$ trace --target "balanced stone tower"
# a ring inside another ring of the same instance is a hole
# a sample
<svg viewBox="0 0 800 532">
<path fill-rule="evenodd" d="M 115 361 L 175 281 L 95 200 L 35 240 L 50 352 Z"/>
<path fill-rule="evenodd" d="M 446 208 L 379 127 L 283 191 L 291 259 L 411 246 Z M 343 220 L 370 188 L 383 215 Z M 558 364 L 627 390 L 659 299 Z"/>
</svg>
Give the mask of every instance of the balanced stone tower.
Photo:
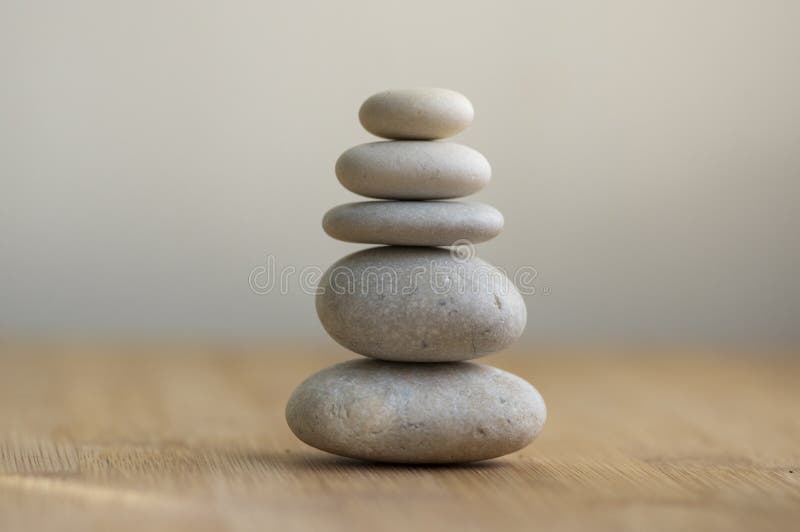
<svg viewBox="0 0 800 532">
<path fill-rule="evenodd" d="M 336 175 L 343 186 L 354 193 L 380 200 L 352 203 L 333 208 L 323 218 L 324 231 L 342 241 L 382 245 L 351 254 L 331 266 L 321 279 L 315 305 L 323 327 L 339 344 L 366 357 L 334 365 L 309 377 L 293 393 L 286 407 L 287 422 L 296 436 L 309 445 L 339 455 L 371 461 L 406 463 L 446 463 L 476 461 L 501 456 L 526 446 L 540 431 L 546 419 L 545 403 L 537 390 L 521 378 L 489 366 L 464 362 L 505 348 L 520 336 L 526 323 L 526 309 L 521 295 L 503 272 L 474 256 L 472 245 L 498 236 L 505 220 L 497 210 L 484 204 L 441 201 L 473 194 L 490 182 L 491 166 L 479 152 L 461 144 L 437 141 L 457 134 L 471 124 L 474 113 L 471 103 L 461 94 L 447 89 L 420 88 L 379 92 L 365 101 L 358 115 L 365 130 L 390 141 L 366 143 L 347 150 L 336 162 Z"/>
</svg>

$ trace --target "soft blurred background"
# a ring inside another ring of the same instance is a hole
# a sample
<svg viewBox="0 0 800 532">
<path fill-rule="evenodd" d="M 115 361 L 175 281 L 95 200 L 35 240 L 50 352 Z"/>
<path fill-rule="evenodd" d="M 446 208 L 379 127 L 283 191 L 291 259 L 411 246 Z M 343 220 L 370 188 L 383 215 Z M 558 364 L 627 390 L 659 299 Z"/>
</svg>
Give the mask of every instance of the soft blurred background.
<svg viewBox="0 0 800 532">
<path fill-rule="evenodd" d="M 800 196 L 800 3 L 789 0 L 650 0 L 482 2 L 382 1 L 313 2 L 201 1 L 0 1 L 0 334 L 4 337 L 183 338 L 209 340 L 323 341 L 311 298 L 291 276 L 286 293 L 255 294 L 247 282 L 252 271 L 273 255 L 277 267 L 326 266 L 361 246 L 332 241 L 319 226 L 326 209 L 358 198 L 341 187 L 332 172 L 337 156 L 352 145 L 373 140 L 357 123 L 357 107 L 370 94 L 388 88 L 431 85 L 456 89 L 470 97 L 477 111 L 473 127 L 455 139 L 482 151 L 494 166 L 493 183 L 471 199 L 495 205 L 507 218 L 503 235 L 478 249 L 482 258 L 510 270 L 526 264 L 538 270 L 537 293 L 528 297 L 527 341 L 563 343 L 638 342 L 781 346 L 800 341 L 800 215 L 795 204 Z"/>
</svg>

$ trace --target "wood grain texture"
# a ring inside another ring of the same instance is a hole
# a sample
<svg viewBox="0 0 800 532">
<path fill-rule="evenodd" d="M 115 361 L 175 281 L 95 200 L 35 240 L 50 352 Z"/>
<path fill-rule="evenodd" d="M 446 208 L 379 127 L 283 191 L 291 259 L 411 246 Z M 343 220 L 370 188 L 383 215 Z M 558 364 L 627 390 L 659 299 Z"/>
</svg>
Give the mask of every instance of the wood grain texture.
<svg viewBox="0 0 800 532">
<path fill-rule="evenodd" d="M 540 438 L 520 453 L 485 463 L 452 467 L 414 467 L 365 464 L 327 455 L 297 442 L 284 423 L 283 408 L 291 389 L 312 372 L 349 356 L 330 345 L 304 349 L 163 346 L 23 346 L 0 344 L 0 531 L 116 531 L 385 530 L 414 529 L 501 530 L 797 530 L 800 525 L 800 363 L 797 353 L 721 353 L 694 351 L 567 352 L 550 349 L 522 350 L 482 360 L 524 377 L 538 387 L 548 403 L 549 419 Z"/>
</svg>

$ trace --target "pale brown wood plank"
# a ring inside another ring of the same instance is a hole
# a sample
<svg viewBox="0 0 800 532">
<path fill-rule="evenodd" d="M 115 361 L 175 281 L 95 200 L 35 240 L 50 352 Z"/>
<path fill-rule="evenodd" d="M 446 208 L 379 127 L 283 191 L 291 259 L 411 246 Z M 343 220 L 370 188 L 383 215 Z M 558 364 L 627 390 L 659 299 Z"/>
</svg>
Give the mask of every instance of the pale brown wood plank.
<svg viewBox="0 0 800 532">
<path fill-rule="evenodd" d="M 486 463 L 452 467 L 413 467 L 364 464 L 324 454 L 297 442 L 284 423 L 283 408 L 289 393 L 307 375 L 349 355 L 336 347 L 198 347 L 171 345 L 106 345 L 0 344 L 0 530 L 243 530 L 285 529 L 376 530 L 453 527 L 461 530 L 546 528 L 552 530 L 672 530 L 679 528 L 728 530 L 797 529 L 800 517 L 800 359 L 797 352 L 746 353 L 680 350 L 587 350 L 521 349 L 482 360 L 523 376 L 539 388 L 548 403 L 549 419 L 541 438 L 522 452 Z"/>
</svg>

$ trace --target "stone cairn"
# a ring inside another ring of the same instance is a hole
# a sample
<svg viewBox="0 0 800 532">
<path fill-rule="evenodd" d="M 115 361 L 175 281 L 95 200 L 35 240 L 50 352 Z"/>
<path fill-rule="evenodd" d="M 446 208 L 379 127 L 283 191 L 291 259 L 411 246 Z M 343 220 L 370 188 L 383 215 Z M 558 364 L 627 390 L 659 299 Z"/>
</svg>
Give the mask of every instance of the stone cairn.
<svg viewBox="0 0 800 532">
<path fill-rule="evenodd" d="M 496 209 L 483 204 L 442 201 L 476 193 L 490 181 L 491 167 L 479 152 L 458 143 L 436 141 L 455 135 L 471 124 L 474 113 L 471 103 L 460 93 L 445 89 L 421 88 L 380 92 L 365 100 L 358 115 L 365 130 L 389 140 L 359 145 L 344 152 L 336 162 L 336 175 L 343 186 L 356 194 L 380 200 L 352 203 L 335 207 L 324 216 L 323 228 L 331 237 L 348 242 L 381 244 L 345 257 L 330 267 L 321 279 L 316 300 L 317 313 L 324 328 L 339 344 L 366 357 L 337 364 L 312 375 L 295 390 L 286 407 L 286 419 L 295 436 L 313 447 L 339 455 L 370 461 L 405 463 L 452 463 L 491 459 L 520 449 L 536 438 L 546 419 L 546 407 L 538 391 L 521 378 L 493 367 L 464 362 L 506 348 L 523 333 L 527 310 L 519 292 L 501 271 L 473 255 L 471 244 L 489 240 L 500 233 L 505 219 Z"/>
</svg>

